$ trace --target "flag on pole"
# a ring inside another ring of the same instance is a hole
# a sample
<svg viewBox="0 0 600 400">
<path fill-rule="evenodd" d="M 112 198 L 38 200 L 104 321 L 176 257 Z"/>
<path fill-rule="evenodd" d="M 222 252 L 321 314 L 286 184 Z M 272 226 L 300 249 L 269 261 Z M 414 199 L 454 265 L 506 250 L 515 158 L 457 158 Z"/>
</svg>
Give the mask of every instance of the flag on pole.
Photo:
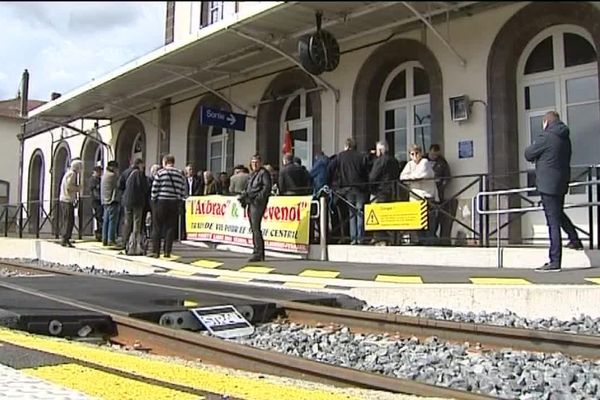
<svg viewBox="0 0 600 400">
<path fill-rule="evenodd" d="M 285 128 L 283 144 L 282 151 L 283 154 L 290 153 L 292 152 L 292 137 L 289 129 L 289 125 L 290 124 L 286 123 L 286 128 Z"/>
</svg>

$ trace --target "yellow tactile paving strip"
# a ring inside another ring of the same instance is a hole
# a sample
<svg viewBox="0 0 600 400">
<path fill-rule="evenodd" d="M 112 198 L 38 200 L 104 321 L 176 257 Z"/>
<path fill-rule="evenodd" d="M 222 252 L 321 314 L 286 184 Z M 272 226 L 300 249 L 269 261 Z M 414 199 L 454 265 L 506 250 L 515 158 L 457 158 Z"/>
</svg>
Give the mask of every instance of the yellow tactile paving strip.
<svg viewBox="0 0 600 400">
<path fill-rule="evenodd" d="M 112 374 L 91 368 L 75 364 L 62 364 L 64 365 L 49 366 L 20 370 L 25 373 L 80 392 L 99 399 L 108 400 L 136 400 L 140 399 L 149 400 L 203 400 L 205 397 L 176 390 L 166 388 Z"/>
<path fill-rule="evenodd" d="M 299 274 L 297 275 L 304 277 L 325 278 L 330 278 L 328 279 L 336 278 L 340 273 L 339 271 L 325 270 L 310 269 L 306 269 Z"/>
<path fill-rule="evenodd" d="M 210 260 L 206 260 L 202 259 L 192 262 L 191 265 L 192 265 L 204 268 L 209 268 L 214 269 L 212 268 L 217 268 L 224 264 L 221 262 L 214 261 Z"/>
<path fill-rule="evenodd" d="M 421 276 L 411 276 L 389 275 L 385 275 L 379 274 L 375 279 L 376 282 L 400 283 L 405 284 L 403 283 L 416 284 L 422 284 L 423 282 Z"/>
<path fill-rule="evenodd" d="M 485 277 L 473 277 L 469 278 L 472 283 L 478 285 L 528 285 L 532 283 L 526 279 L 520 278 L 507 278 Z"/>
<path fill-rule="evenodd" d="M 246 266 L 242 268 L 237 271 L 241 272 L 258 273 L 267 274 L 275 270 L 275 268 L 259 266 Z"/>
<path fill-rule="evenodd" d="M 54 354 L 121 371 L 143 377 L 212 393 L 218 393 L 249 400 L 264 400 L 283 399 L 306 400 L 359 400 L 359 398 L 345 394 L 319 389 L 307 389 L 288 385 L 262 381 L 229 373 L 200 369 L 176 363 L 171 363 L 164 361 L 139 357 L 88 345 L 52 338 L 47 338 L 16 331 L 0 328 L 0 340 L 11 344 Z"/>
</svg>

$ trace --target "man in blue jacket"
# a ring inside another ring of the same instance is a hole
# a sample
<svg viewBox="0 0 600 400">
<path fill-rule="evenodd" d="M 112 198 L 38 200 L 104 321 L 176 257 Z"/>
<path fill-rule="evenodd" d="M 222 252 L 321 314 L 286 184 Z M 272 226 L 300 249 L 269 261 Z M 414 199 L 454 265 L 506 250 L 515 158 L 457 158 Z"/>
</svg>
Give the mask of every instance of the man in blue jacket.
<svg viewBox="0 0 600 400">
<path fill-rule="evenodd" d="M 537 272 L 561 272 L 562 242 L 561 244 L 561 227 L 567 233 L 569 240 L 567 247 L 572 249 L 581 250 L 583 246 L 573 224 L 563 210 L 565 194 L 568 190 L 568 183 L 570 179 L 570 166 L 572 151 L 571 142 L 569 136 L 569 128 L 561 121 L 557 112 L 551 111 L 544 115 L 543 122 L 543 133 L 536 137 L 534 143 L 525 149 L 525 157 L 527 161 L 535 163 L 537 189 L 540 194 L 549 231 L 550 239 L 549 262 L 536 269 Z"/>
</svg>

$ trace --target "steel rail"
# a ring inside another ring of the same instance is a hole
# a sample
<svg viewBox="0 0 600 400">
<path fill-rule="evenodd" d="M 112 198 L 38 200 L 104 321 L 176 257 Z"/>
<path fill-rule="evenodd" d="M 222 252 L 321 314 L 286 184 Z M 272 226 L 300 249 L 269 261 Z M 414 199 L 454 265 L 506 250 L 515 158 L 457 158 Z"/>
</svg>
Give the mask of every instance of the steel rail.
<svg viewBox="0 0 600 400">
<path fill-rule="evenodd" d="M 288 303 L 278 302 L 283 307 L 287 316 L 291 321 L 312 324 L 318 323 L 323 324 L 333 323 L 349 327 L 351 331 L 375 333 L 397 333 L 422 337 L 436 336 L 442 339 L 451 341 L 475 343 L 495 347 L 501 347 L 549 353 L 560 352 L 575 357 L 582 357 L 596 359 L 600 359 L 600 336 L 587 335 L 509 327 L 431 319 L 393 314 L 376 313 L 333 308 L 300 303 Z"/>
<path fill-rule="evenodd" d="M 290 319 L 324 324 L 335 323 L 347 326 L 353 329 L 371 332 L 395 332 L 423 337 L 434 336 L 450 341 L 478 343 L 489 346 L 504 347 L 541 352 L 561 352 L 570 356 L 600 359 L 600 336 L 578 334 L 521 328 L 506 327 L 486 324 L 466 323 L 392 314 L 377 313 L 343 309 L 275 299 L 237 294 L 228 294 L 227 296 L 239 299 L 269 302 L 274 303 L 285 312 Z M 100 277 L 102 278 L 172 289 L 184 289 L 192 292 L 223 296 L 223 293 L 204 289 L 188 288 L 145 282 L 139 282 L 112 277 Z"/>
<path fill-rule="evenodd" d="M 505 347 L 546 353 L 559 352 L 575 357 L 582 357 L 600 359 L 600 336 L 500 326 L 484 324 L 458 322 L 409 316 L 350 310 L 275 299 L 241 294 L 227 293 L 228 297 L 243 300 L 274 303 L 293 321 L 305 322 L 309 324 L 337 324 L 347 326 L 353 330 L 374 333 L 397 333 L 422 337 L 435 336 L 448 341 L 477 343 L 495 347 Z M 93 275 L 92 277 L 139 285 L 178 290 L 211 295 L 224 296 L 220 291 L 136 281 L 112 276 Z M 62 274 L 91 276 L 84 273 L 67 271 Z M 52 272 L 47 268 L 42 268 L 43 271 Z"/>
<path fill-rule="evenodd" d="M 183 330 L 176 330 L 138 319 L 125 316 L 123 312 L 102 307 L 56 295 L 51 295 L 3 281 L 0 286 L 44 299 L 67 304 L 91 311 L 109 315 L 117 325 L 118 335 L 114 340 L 124 342 L 133 340 L 143 343 L 145 347 L 158 349 L 157 354 L 197 359 L 222 366 L 255 372 L 273 374 L 292 378 L 309 380 L 331 385 L 347 387 L 360 387 L 369 389 L 425 396 L 472 400 L 490 399 L 494 397 L 423 383 L 408 379 L 390 377 L 349 368 L 336 366 L 307 359 L 264 350 Z"/>
</svg>

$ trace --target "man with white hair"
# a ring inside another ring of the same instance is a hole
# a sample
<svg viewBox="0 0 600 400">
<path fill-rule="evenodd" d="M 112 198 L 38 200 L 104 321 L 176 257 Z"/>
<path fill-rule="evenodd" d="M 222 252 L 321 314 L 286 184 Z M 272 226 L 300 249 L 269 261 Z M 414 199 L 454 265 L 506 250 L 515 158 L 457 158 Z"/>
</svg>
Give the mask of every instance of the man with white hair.
<svg viewBox="0 0 600 400">
<path fill-rule="evenodd" d="M 369 181 L 371 185 L 372 202 L 379 203 L 390 202 L 394 200 L 393 196 L 394 192 L 394 186 L 400 175 L 400 166 L 398 160 L 394 157 L 389 155 L 387 142 L 383 141 L 379 141 L 376 145 L 376 159 L 369 175 Z M 373 238 L 372 243 L 379 246 L 386 246 L 393 237 L 391 231 L 376 231 Z"/>
<path fill-rule="evenodd" d="M 80 193 L 81 189 L 78 183 L 83 164 L 80 159 L 73 159 L 71 163 L 70 169 L 66 172 L 61 181 L 59 194 L 60 212 L 61 217 L 62 237 L 61 245 L 64 247 L 74 247 L 70 240 L 71 239 L 74 223 L 74 209 L 78 199 L 78 194 Z"/>
</svg>

